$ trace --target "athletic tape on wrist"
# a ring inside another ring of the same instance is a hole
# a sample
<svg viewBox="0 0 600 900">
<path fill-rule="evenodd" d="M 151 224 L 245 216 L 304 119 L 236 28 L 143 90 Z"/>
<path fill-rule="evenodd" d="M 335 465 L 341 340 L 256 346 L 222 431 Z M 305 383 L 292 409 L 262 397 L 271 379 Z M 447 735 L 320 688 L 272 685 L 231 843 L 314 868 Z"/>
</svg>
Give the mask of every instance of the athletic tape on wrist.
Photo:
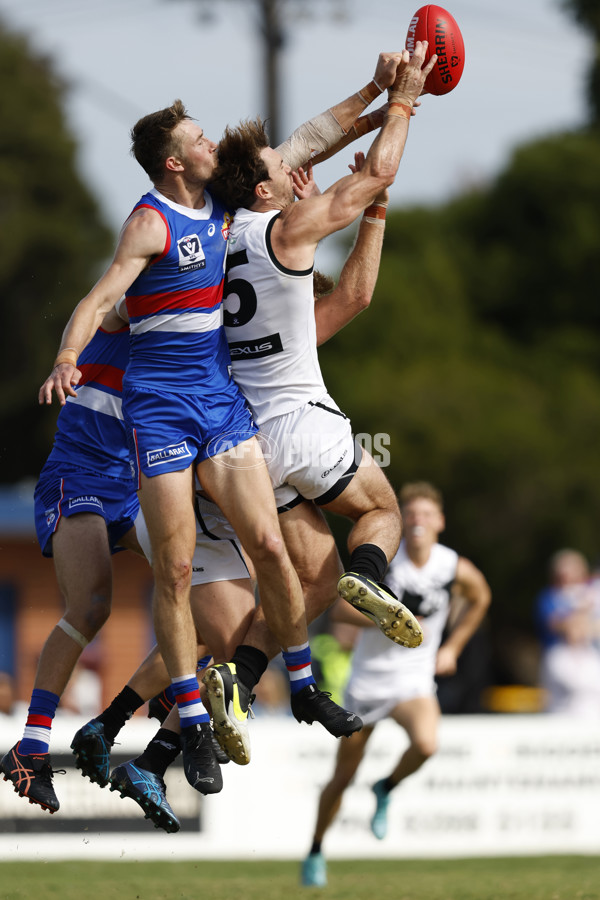
<svg viewBox="0 0 600 900">
<path fill-rule="evenodd" d="M 414 100 L 410 96 L 405 94 L 399 90 L 394 90 L 393 88 L 388 91 L 388 102 L 391 103 L 395 102 L 404 104 L 412 108 L 414 105 Z"/>
<path fill-rule="evenodd" d="M 380 203 L 373 203 L 363 211 L 363 220 L 371 224 L 376 224 L 381 226 L 385 225 L 387 206 Z"/>
<path fill-rule="evenodd" d="M 386 112 L 386 116 L 390 117 L 406 118 L 404 119 L 410 120 L 412 113 L 412 107 L 409 106 L 403 103 L 395 102 L 390 102 Z"/>
<path fill-rule="evenodd" d="M 382 89 L 373 78 L 370 83 L 362 89 L 357 92 L 357 95 L 366 106 L 370 105 L 382 92 Z"/>
<path fill-rule="evenodd" d="M 55 368 L 59 365 L 64 363 L 72 365 L 76 367 L 78 356 L 78 351 L 74 348 L 65 348 L 59 352 L 55 360 L 54 367 Z"/>
<path fill-rule="evenodd" d="M 72 639 L 84 649 L 89 643 L 89 641 L 63 617 L 58 623 L 58 625 L 64 632 L 68 636 Z"/>
</svg>

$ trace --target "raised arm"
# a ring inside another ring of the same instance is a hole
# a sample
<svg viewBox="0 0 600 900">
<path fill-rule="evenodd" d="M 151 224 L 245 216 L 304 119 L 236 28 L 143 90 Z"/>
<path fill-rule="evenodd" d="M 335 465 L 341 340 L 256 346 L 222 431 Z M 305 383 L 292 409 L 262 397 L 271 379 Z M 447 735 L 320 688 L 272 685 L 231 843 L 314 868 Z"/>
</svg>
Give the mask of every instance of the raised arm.
<svg viewBox="0 0 600 900">
<path fill-rule="evenodd" d="M 471 561 L 461 556 L 458 561 L 455 583 L 461 597 L 466 603 L 465 608 L 438 651 L 436 663 L 436 675 L 452 675 L 456 671 L 457 661 L 466 644 L 474 634 L 481 624 L 491 601 L 491 592 L 486 579 L 479 569 Z"/>
<path fill-rule="evenodd" d="M 371 130 L 381 126 L 384 112 L 380 110 L 369 116 L 361 116 L 366 108 L 389 87 L 393 84 L 401 54 L 397 52 L 381 52 L 379 56 L 373 79 L 356 93 L 298 127 L 289 138 L 275 149 L 282 157 L 285 163 L 295 170 L 300 166 L 305 166 L 311 159 L 316 163 L 328 158 L 351 142 Z"/>
<path fill-rule="evenodd" d="M 111 264 L 93 288 L 79 303 L 67 323 L 52 371 L 40 389 L 38 398 L 40 404 L 51 404 L 54 391 L 62 406 L 66 403 L 66 395 L 77 396 L 74 387 L 81 379 L 81 373 L 76 367 L 78 357 L 100 326 L 105 315 L 109 313 L 153 257 L 162 252 L 166 238 L 166 227 L 160 215 L 153 210 L 141 209 L 133 213 L 124 226 Z"/>
<path fill-rule="evenodd" d="M 381 191 L 393 183 L 404 149 L 412 109 L 437 58 L 433 55 L 428 64 L 424 65 L 427 43 L 417 42 L 414 53 L 409 60 L 408 51 L 403 51 L 402 60 L 395 80 L 389 91 L 389 102 L 383 125 L 370 148 L 361 170 L 338 181 L 323 194 L 284 209 L 273 227 L 272 242 L 276 256 L 282 264 L 298 269 L 311 264 L 316 245 L 324 237 L 347 226 L 370 204 Z"/>
<path fill-rule="evenodd" d="M 389 195 L 385 189 L 364 212 L 360 222 L 355 243 L 341 271 L 338 283 L 334 290 L 322 297 L 317 298 L 315 305 L 317 344 L 322 344 L 369 306 L 378 276 L 385 228 L 385 218 Z M 353 169 L 358 172 L 364 162 L 364 154 L 357 152 Z"/>
</svg>

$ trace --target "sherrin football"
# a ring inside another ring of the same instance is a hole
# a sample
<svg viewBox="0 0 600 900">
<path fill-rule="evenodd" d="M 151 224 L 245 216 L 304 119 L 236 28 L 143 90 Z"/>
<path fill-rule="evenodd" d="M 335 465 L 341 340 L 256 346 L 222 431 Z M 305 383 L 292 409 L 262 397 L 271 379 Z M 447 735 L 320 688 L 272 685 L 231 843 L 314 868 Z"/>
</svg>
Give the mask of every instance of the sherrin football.
<svg viewBox="0 0 600 900">
<path fill-rule="evenodd" d="M 434 53 L 439 57 L 425 83 L 426 91 L 434 95 L 443 95 L 454 89 L 460 80 L 463 72 L 465 59 L 464 41 L 458 25 L 453 17 L 448 11 L 437 5 L 426 5 L 417 10 L 410 22 L 406 40 L 406 47 L 412 55 L 416 41 L 428 40 L 427 62 Z"/>
</svg>

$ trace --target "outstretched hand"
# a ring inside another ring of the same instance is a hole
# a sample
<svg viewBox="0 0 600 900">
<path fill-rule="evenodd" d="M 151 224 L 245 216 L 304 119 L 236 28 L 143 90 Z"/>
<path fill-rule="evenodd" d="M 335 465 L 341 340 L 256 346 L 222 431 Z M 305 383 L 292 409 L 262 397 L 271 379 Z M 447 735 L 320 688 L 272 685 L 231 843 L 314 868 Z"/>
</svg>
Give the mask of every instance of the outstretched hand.
<svg viewBox="0 0 600 900">
<path fill-rule="evenodd" d="M 293 186 L 294 194 L 298 200 L 308 199 L 310 197 L 320 196 L 321 192 L 314 180 L 312 163 L 309 162 L 305 167 L 299 167 L 298 172 L 292 172 Z"/>
<path fill-rule="evenodd" d="M 380 52 L 373 79 L 382 90 L 391 87 L 396 77 L 398 67 L 402 61 L 404 51 L 396 52 Z"/>
<path fill-rule="evenodd" d="M 61 363 L 55 367 L 40 389 L 38 396 L 38 400 L 40 404 L 52 404 L 53 389 L 62 407 L 66 402 L 66 395 L 76 397 L 77 393 L 74 389 L 74 385 L 78 384 L 82 376 L 81 371 L 74 366 L 68 363 Z"/>
<path fill-rule="evenodd" d="M 361 151 L 356 151 L 354 157 L 354 164 L 349 164 L 349 168 L 353 174 L 357 173 L 363 168 L 365 161 L 365 154 Z M 384 188 L 375 198 L 373 202 L 386 205 L 389 201 L 389 192 L 387 188 Z"/>
<path fill-rule="evenodd" d="M 405 49 L 402 53 L 402 60 L 397 69 L 396 77 L 390 88 L 390 93 L 401 94 L 412 107 L 417 104 L 418 98 L 423 92 L 426 79 L 437 61 L 437 55 L 433 54 L 425 65 L 425 60 L 428 47 L 428 41 L 417 41 L 412 56 Z"/>
<path fill-rule="evenodd" d="M 354 164 L 349 164 L 349 167 L 352 173 L 355 174 L 361 170 L 364 164 L 365 158 L 365 154 L 361 151 L 357 151 L 354 155 Z"/>
</svg>

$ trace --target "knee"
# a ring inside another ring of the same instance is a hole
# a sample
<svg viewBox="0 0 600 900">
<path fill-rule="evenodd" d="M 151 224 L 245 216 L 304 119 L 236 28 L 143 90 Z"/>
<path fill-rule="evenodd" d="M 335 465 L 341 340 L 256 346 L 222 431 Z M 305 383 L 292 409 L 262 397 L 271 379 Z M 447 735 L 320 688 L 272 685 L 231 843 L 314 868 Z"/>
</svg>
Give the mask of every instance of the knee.
<svg viewBox="0 0 600 900">
<path fill-rule="evenodd" d="M 249 551 L 254 563 L 258 565 L 274 565 L 281 566 L 287 555 L 282 535 L 276 528 L 267 528 L 260 532 L 256 533 L 252 552 Z"/>
<path fill-rule="evenodd" d="M 428 738 L 420 738 L 413 743 L 414 748 L 424 762 L 431 758 L 437 751 L 438 747 L 438 742 L 434 737 Z"/>
<path fill-rule="evenodd" d="M 178 597 L 182 592 L 186 592 L 191 584 L 192 564 L 192 559 L 185 557 L 163 558 L 155 560 L 153 567 L 156 585 L 162 593 L 171 596 Z"/>
<path fill-rule="evenodd" d="M 92 595 L 86 608 L 75 613 L 67 608 L 65 615 L 66 621 L 83 634 L 88 641 L 91 641 L 104 625 L 108 619 L 111 611 L 111 598 L 109 593 L 99 592 Z"/>
</svg>

